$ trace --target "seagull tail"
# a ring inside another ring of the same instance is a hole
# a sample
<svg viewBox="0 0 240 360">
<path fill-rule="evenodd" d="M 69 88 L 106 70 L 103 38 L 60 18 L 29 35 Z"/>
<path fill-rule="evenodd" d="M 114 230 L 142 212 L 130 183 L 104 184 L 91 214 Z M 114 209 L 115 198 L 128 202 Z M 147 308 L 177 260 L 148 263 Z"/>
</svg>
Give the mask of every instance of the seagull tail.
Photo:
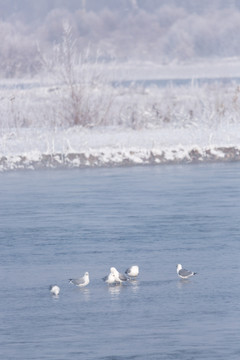
<svg viewBox="0 0 240 360">
<path fill-rule="evenodd" d="M 193 275 L 196 275 L 197 273 L 198 272 L 194 272 Z"/>
</svg>

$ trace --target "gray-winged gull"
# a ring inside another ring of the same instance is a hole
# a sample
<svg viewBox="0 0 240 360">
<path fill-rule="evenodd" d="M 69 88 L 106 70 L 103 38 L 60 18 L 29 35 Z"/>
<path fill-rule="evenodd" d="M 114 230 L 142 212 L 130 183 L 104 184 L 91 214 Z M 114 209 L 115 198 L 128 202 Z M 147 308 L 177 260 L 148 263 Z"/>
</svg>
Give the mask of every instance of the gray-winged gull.
<svg viewBox="0 0 240 360">
<path fill-rule="evenodd" d="M 185 279 L 186 279 L 194 275 L 196 275 L 196 272 L 189 271 L 185 269 L 183 269 L 181 264 L 178 264 L 177 267 L 177 273 L 180 278 Z"/>
<path fill-rule="evenodd" d="M 111 267 L 110 270 L 111 273 L 114 274 L 116 281 L 122 283 L 123 281 L 127 281 L 129 279 L 123 274 L 119 273 L 115 267 Z"/>
<path fill-rule="evenodd" d="M 139 267 L 136 265 L 132 265 L 134 266 L 129 267 L 125 272 L 126 275 L 130 277 L 137 277 L 139 274 Z"/>
<path fill-rule="evenodd" d="M 103 281 L 107 283 L 108 284 L 112 285 L 117 283 L 116 280 L 115 276 L 111 271 L 108 275 L 103 278 Z"/>
<path fill-rule="evenodd" d="M 83 287 L 89 284 L 90 280 L 89 277 L 89 273 L 87 272 L 85 272 L 84 276 L 80 278 L 73 279 L 69 279 L 69 282 L 79 287 Z"/>
</svg>

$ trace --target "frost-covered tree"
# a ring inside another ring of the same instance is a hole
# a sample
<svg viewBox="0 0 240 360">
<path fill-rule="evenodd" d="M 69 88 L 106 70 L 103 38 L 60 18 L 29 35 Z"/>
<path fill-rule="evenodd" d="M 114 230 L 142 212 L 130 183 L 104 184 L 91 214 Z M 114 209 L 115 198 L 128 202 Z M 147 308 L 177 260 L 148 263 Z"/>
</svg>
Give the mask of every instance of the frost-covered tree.
<svg viewBox="0 0 240 360">
<path fill-rule="evenodd" d="M 94 61 L 89 48 L 83 51 L 79 51 L 76 39 L 73 34 L 72 28 L 67 21 L 63 25 L 63 33 L 61 42 L 53 48 L 53 54 L 48 58 L 42 58 L 45 68 L 53 79 L 54 84 L 58 84 L 58 101 L 56 102 L 58 117 L 58 124 L 62 126 L 79 126 L 90 127 L 106 123 L 113 100 L 112 88 L 109 84 L 106 78 L 101 72 L 101 65 L 96 57 Z"/>
</svg>

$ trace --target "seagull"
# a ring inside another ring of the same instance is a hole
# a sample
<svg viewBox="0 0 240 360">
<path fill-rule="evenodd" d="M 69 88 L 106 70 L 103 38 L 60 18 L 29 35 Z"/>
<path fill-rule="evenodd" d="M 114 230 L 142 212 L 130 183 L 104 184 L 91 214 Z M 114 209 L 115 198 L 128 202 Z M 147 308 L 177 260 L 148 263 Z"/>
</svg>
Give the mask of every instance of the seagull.
<svg viewBox="0 0 240 360">
<path fill-rule="evenodd" d="M 89 284 L 90 280 L 89 277 L 89 273 L 87 272 L 85 272 L 84 276 L 80 278 L 73 279 L 69 279 L 69 282 L 79 287 L 83 287 Z"/>
<path fill-rule="evenodd" d="M 60 290 L 59 286 L 55 285 L 51 285 L 49 288 L 51 294 L 57 296 L 59 295 L 60 291 Z"/>
<path fill-rule="evenodd" d="M 180 278 L 185 279 L 186 279 L 192 276 L 198 274 L 195 272 L 189 271 L 185 269 L 183 269 L 181 264 L 178 264 L 177 267 L 177 273 Z"/>
<path fill-rule="evenodd" d="M 137 277 L 139 274 L 139 267 L 136 265 L 129 267 L 125 272 L 126 275 L 130 277 Z"/>
<path fill-rule="evenodd" d="M 111 267 L 110 270 L 111 273 L 115 276 L 116 282 L 119 282 L 120 283 L 124 281 L 126 281 L 129 279 L 123 274 L 119 273 L 115 267 Z"/>
<path fill-rule="evenodd" d="M 103 281 L 111 285 L 112 284 L 116 284 L 116 279 L 114 274 L 110 272 L 109 275 L 105 276 L 103 279 Z"/>
</svg>

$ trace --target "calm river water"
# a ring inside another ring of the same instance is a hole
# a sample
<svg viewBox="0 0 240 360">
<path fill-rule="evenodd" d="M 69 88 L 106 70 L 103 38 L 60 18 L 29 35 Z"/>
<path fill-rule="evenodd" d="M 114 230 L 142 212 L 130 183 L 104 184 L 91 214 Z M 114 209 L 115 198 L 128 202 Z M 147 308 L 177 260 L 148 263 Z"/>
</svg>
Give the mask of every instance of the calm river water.
<svg viewBox="0 0 240 360">
<path fill-rule="evenodd" d="M 181 360 L 212 359 L 240 359 L 240 163 L 144 167 L 58 171 L 13 172 L 0 174 L 0 359 L 7 360 L 49 359 L 64 360 L 82 359 L 86 360 L 173 359 Z M 112 265 L 123 273 L 128 266 L 138 264 L 140 268 L 139 279 L 117 287 L 109 287 L 102 280 Z M 68 283 L 68 278 L 82 276 L 86 270 L 90 275 L 90 284 L 83 290 Z M 178 279 L 176 272 L 177 263 L 190 270 L 196 271 L 197 275 L 186 281 Z M 59 297 L 55 298 L 50 295 L 48 286 L 57 283 L 61 289 Z"/>
</svg>

